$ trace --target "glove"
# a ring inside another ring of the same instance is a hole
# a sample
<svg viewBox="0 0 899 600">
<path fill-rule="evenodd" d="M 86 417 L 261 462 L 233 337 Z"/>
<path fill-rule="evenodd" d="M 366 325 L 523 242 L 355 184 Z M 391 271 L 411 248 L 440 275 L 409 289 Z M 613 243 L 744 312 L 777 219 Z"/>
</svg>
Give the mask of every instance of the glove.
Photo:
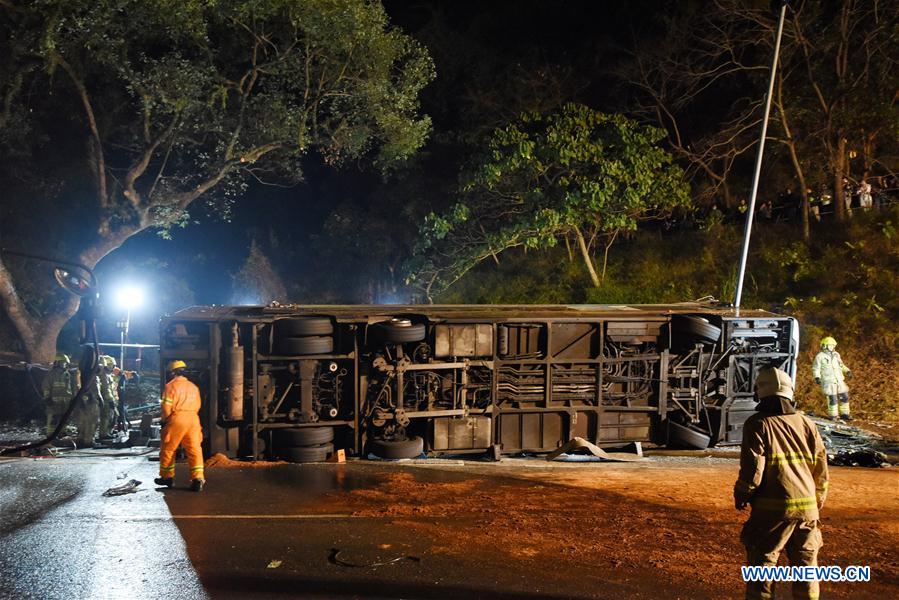
<svg viewBox="0 0 899 600">
<path fill-rule="evenodd" d="M 847 371 L 845 375 L 846 375 L 846 379 L 852 379 L 852 371 L 850 370 L 851 371 Z"/>
<path fill-rule="evenodd" d="M 735 498 L 734 497 L 735 504 L 735 508 L 739 511 L 741 511 L 746 510 L 745 509 L 748 504 L 748 502 L 744 500 Z"/>
<path fill-rule="evenodd" d="M 821 385 L 821 378 L 816 376 L 814 380 L 817 385 Z"/>
</svg>

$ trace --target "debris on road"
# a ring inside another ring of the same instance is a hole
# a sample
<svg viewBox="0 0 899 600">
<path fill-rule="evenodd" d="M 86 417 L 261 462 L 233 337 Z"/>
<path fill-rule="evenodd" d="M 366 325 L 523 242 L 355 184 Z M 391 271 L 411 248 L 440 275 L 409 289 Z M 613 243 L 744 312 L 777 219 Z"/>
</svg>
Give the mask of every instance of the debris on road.
<svg viewBox="0 0 899 600">
<path fill-rule="evenodd" d="M 886 440 L 879 434 L 855 426 L 837 422 L 814 416 L 808 415 L 817 426 L 822 436 L 828 455 L 828 463 L 832 465 L 843 466 L 876 467 L 887 466 L 891 464 L 899 464 L 899 446 Z"/>
<path fill-rule="evenodd" d="M 328 559 L 330 563 L 340 566 L 350 568 L 371 568 L 393 564 L 406 560 L 418 563 L 422 561 L 419 557 L 408 555 L 401 556 L 385 561 L 379 561 L 368 563 L 354 563 L 338 558 L 342 551 L 338 549 L 331 549 L 330 554 Z"/>
<path fill-rule="evenodd" d="M 221 453 L 216 453 L 206 460 L 204 464 L 206 469 L 215 468 L 251 468 L 268 467 L 289 464 L 285 461 L 244 461 L 232 459 Z"/>
<path fill-rule="evenodd" d="M 281 566 L 283 562 L 284 561 L 278 560 L 272 560 L 268 563 L 267 568 L 270 569 L 275 569 Z"/>
<path fill-rule="evenodd" d="M 597 458 L 608 461 L 630 462 L 644 460 L 642 457 L 642 449 L 637 445 L 637 454 L 617 453 L 608 453 L 594 444 L 580 437 L 576 437 L 571 440 L 556 450 L 550 453 L 546 457 L 546 461 L 552 461 L 558 459 L 565 461 L 582 461 L 585 457 L 582 455 L 575 455 L 574 453 L 580 451 L 585 451 Z"/>
<path fill-rule="evenodd" d="M 138 492 L 137 488 L 141 485 L 142 482 L 135 479 L 132 479 L 125 483 L 108 489 L 101 495 L 108 497 L 117 496 Z"/>
<path fill-rule="evenodd" d="M 889 466 L 889 460 L 885 453 L 870 449 L 863 449 L 854 451 L 842 450 L 834 454 L 828 454 L 828 463 L 832 465 L 844 466 L 875 467 Z"/>
</svg>

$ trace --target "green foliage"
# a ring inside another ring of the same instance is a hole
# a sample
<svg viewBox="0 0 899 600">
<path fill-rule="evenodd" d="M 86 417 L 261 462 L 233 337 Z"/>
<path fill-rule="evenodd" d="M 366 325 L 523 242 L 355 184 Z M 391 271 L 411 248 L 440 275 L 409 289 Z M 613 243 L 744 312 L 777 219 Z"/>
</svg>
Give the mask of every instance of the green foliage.
<svg viewBox="0 0 899 600">
<path fill-rule="evenodd" d="M 555 247 L 563 237 L 576 236 L 591 255 L 596 239 L 636 230 L 639 219 L 660 215 L 690 203 L 682 170 L 674 164 L 671 155 L 657 145 L 665 135 L 660 129 L 644 126 L 621 115 L 607 115 L 578 104 L 567 104 L 559 111 L 548 116 L 525 112 L 518 121 L 494 132 L 480 162 L 462 179 L 463 199 L 444 214 L 432 214 L 425 218 L 414 258 L 407 264 L 408 280 L 424 289 L 429 298 L 447 287 L 480 262 L 515 247 L 539 250 Z"/>
<path fill-rule="evenodd" d="M 52 140 L 61 114 L 69 114 L 89 132 L 89 104 L 100 136 L 89 143 L 89 163 L 105 152 L 119 169 L 137 169 L 130 204 L 143 203 L 153 223 L 164 225 L 181 222 L 187 198 L 201 186 L 219 192 L 220 209 L 227 213 L 230 199 L 244 191 L 247 179 L 285 183 L 298 181 L 302 175 L 299 159 L 315 150 L 331 165 L 367 156 L 386 172 L 404 161 L 423 144 L 430 127 L 430 119 L 418 115 L 418 93 L 435 75 L 428 53 L 409 37 L 392 28 L 380 3 L 361 0 L 41 0 L 5 6 L 0 13 L 0 44 L 10 58 L 0 71 L 0 85 L 7 111 L 29 116 L 16 130 L 2 126 L 10 119 L 0 120 L 0 150 L 24 152 L 21 131 L 43 130 L 46 137 L 35 137 L 30 154 L 36 156 L 43 142 Z M 53 97 L 21 93 L 25 86 L 43 86 Z M 121 218 L 143 218 L 124 202 Z M 129 193 L 127 180 L 111 196 Z"/>
</svg>

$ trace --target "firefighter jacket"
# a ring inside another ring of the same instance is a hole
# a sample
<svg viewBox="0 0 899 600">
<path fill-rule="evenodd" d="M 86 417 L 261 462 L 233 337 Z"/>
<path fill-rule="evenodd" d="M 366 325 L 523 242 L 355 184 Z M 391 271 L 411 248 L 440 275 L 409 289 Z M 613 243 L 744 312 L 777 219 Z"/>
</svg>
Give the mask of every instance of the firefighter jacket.
<svg viewBox="0 0 899 600">
<path fill-rule="evenodd" d="M 749 418 L 744 425 L 739 477 L 733 490 L 736 502 L 748 502 L 752 507 L 752 516 L 776 520 L 792 520 L 813 521 L 819 519 L 819 510 L 826 498 L 828 482 L 827 455 L 822 439 L 814 423 L 801 414 L 795 412 L 785 399 L 782 403 L 779 398 L 768 398 L 759 403 L 759 412 Z"/>
<path fill-rule="evenodd" d="M 42 393 L 43 397 L 52 401 L 70 401 L 77 391 L 75 376 L 63 367 L 54 366 L 49 371 L 42 384 Z"/>
<path fill-rule="evenodd" d="M 88 385 L 85 396 L 83 398 L 83 402 L 86 404 L 97 404 L 98 406 L 103 404 L 102 386 L 101 385 L 100 376 L 94 376 Z"/>
<path fill-rule="evenodd" d="M 201 407 L 201 399 L 198 387 L 184 376 L 176 376 L 166 384 L 164 389 L 161 408 L 163 422 L 167 421 L 172 414 L 180 412 L 186 412 L 197 414 Z"/>
<path fill-rule="evenodd" d="M 844 374 L 851 371 L 843 362 L 838 351 L 832 351 L 822 350 L 816 356 L 813 362 L 812 367 L 813 377 L 820 380 L 823 393 L 829 396 L 848 392 L 848 387 L 845 382 Z"/>
<path fill-rule="evenodd" d="M 116 384 L 116 379 L 111 372 L 101 372 L 99 376 L 101 393 L 104 402 L 114 404 L 118 402 L 118 392 Z"/>
</svg>

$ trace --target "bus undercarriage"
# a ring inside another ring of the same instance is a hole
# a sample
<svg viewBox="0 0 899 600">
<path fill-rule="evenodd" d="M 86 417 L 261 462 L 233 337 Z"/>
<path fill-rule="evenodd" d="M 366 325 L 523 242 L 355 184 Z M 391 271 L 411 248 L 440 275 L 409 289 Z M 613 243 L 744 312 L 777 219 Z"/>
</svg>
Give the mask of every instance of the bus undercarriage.
<svg viewBox="0 0 899 600">
<path fill-rule="evenodd" d="M 696 448 L 741 441 L 743 421 L 754 412 L 753 385 L 759 368 L 774 365 L 794 375 L 799 329 L 795 319 L 761 311 L 739 311 L 713 304 L 687 303 L 670 305 L 600 306 L 523 306 L 479 305 L 192 307 L 162 319 L 161 363 L 180 358 L 189 364 L 188 376 L 200 386 L 203 400 L 204 451 L 248 459 L 281 458 L 298 462 L 323 460 L 340 448 L 353 457 L 371 454 L 385 458 L 481 453 L 503 454 L 552 452 L 576 436 L 605 447 L 637 442 Z"/>
</svg>

